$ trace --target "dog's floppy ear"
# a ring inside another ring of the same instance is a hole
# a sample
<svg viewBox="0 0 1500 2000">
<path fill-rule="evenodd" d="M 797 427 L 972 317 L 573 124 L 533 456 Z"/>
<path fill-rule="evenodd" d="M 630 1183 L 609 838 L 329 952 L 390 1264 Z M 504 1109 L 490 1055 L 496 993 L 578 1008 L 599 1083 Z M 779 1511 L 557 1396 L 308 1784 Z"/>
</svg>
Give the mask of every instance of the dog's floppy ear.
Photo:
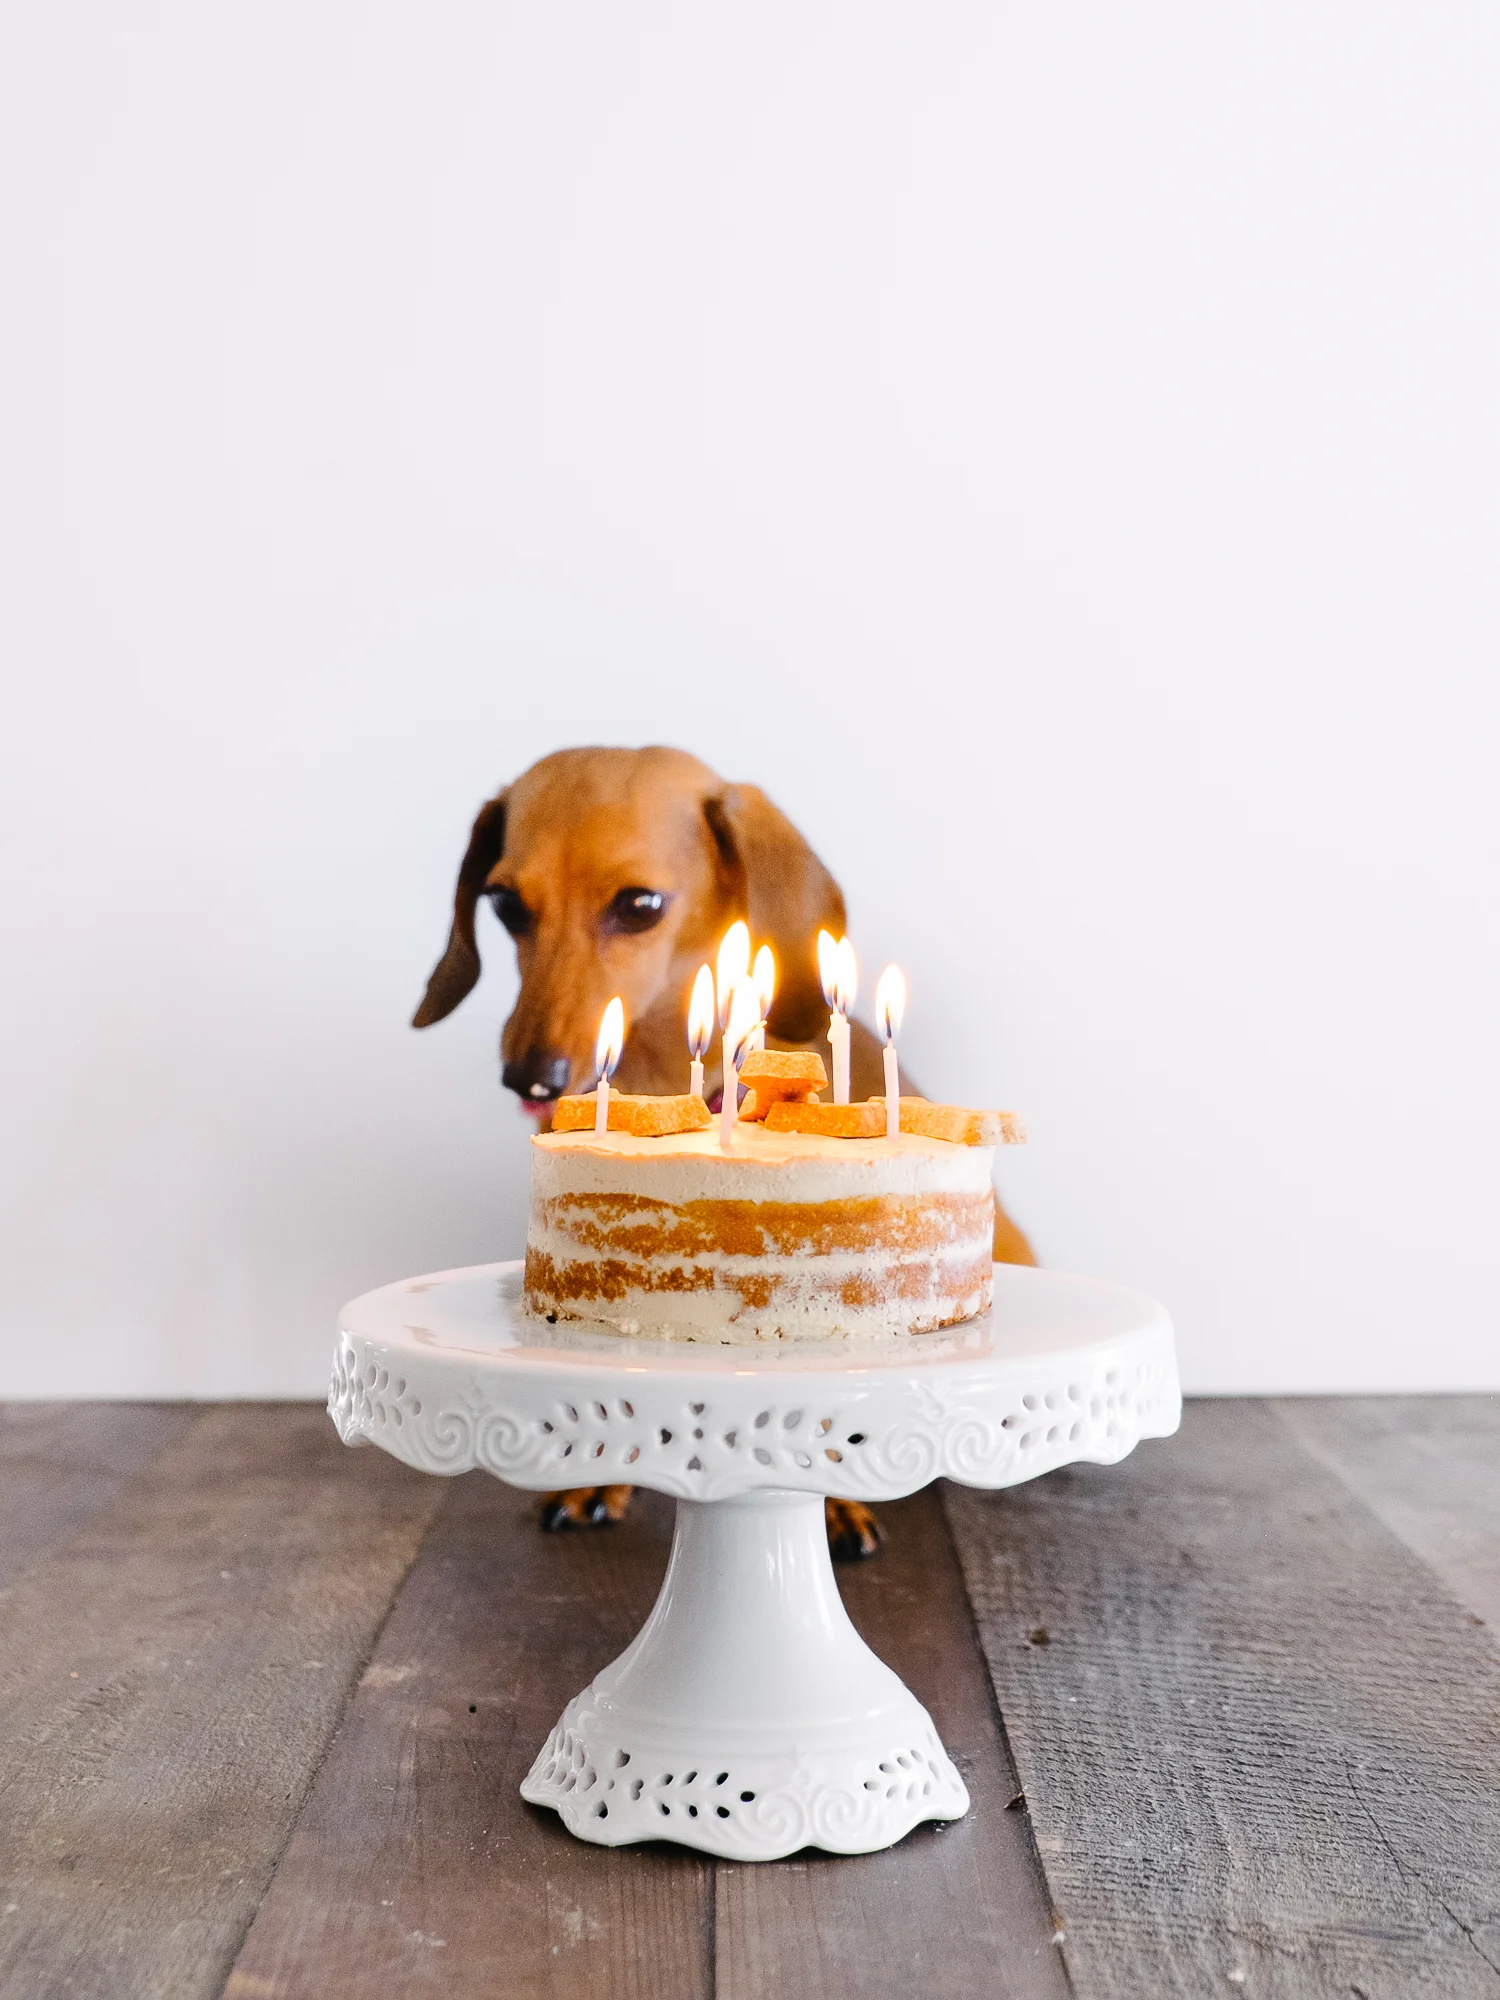
<svg viewBox="0 0 1500 2000">
<path fill-rule="evenodd" d="M 757 786 L 732 785 L 704 800 L 704 813 L 721 859 L 732 906 L 745 912 L 755 941 L 770 940 L 777 959 L 777 987 L 768 1022 L 771 1034 L 790 1042 L 812 1040 L 826 1017 L 816 959 L 816 936 L 820 927 L 840 935 L 845 925 L 845 905 L 840 889 L 806 841 Z"/>
<path fill-rule="evenodd" d="M 424 997 L 411 1024 L 422 1029 L 446 1017 L 470 992 L 480 977 L 481 965 L 475 937 L 475 916 L 477 901 L 487 877 L 504 851 L 507 789 L 483 806 L 476 818 L 457 881 L 452 927 L 446 951 L 431 975 Z"/>
</svg>

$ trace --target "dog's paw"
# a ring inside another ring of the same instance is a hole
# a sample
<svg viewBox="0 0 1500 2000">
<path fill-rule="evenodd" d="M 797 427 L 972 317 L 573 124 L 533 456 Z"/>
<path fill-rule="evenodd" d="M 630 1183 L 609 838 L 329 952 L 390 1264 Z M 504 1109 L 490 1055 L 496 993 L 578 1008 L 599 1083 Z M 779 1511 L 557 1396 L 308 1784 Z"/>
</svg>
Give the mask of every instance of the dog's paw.
<svg viewBox="0 0 1500 2000">
<path fill-rule="evenodd" d="M 624 1519 L 633 1491 L 630 1485 L 609 1485 L 544 1494 L 540 1505 L 539 1524 L 545 1532 L 610 1525 Z"/>
<path fill-rule="evenodd" d="M 875 1555 L 886 1538 L 884 1528 L 870 1508 L 862 1502 L 828 1497 L 825 1501 L 825 1518 L 830 1551 L 835 1560 L 862 1560 Z"/>
</svg>

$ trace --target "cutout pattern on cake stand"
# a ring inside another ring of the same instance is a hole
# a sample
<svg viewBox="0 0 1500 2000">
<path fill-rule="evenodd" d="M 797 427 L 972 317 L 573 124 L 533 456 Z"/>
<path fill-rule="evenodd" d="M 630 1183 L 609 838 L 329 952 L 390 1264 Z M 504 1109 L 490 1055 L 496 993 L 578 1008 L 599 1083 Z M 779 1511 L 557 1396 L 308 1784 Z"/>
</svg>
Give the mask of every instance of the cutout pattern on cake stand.
<svg viewBox="0 0 1500 2000">
<path fill-rule="evenodd" d="M 526 1489 L 632 1482 L 678 1498 L 674 1547 L 656 1607 L 632 1645 L 569 1704 L 522 1787 L 526 1799 L 556 1808 L 574 1834 L 605 1845 L 659 1837 L 737 1859 L 777 1858 L 810 1844 L 848 1854 L 889 1846 L 922 1820 L 960 1817 L 969 1798 L 922 1705 L 859 1638 L 842 1607 L 826 1545 L 822 1496 L 895 1499 L 942 1475 L 979 1488 L 1008 1486 L 1074 1460 L 1118 1461 L 1141 1439 L 1174 1431 L 1181 1411 L 1170 1321 L 1154 1302 L 1116 1287 L 1054 1273 L 996 1266 L 993 1311 L 959 1329 L 898 1342 L 722 1346 L 620 1337 L 578 1323 L 551 1325 L 524 1312 L 518 1263 L 412 1279 L 358 1299 L 343 1313 L 328 1408 L 346 1444 L 374 1443 L 422 1470 L 448 1475 L 479 1468 Z"/>
</svg>

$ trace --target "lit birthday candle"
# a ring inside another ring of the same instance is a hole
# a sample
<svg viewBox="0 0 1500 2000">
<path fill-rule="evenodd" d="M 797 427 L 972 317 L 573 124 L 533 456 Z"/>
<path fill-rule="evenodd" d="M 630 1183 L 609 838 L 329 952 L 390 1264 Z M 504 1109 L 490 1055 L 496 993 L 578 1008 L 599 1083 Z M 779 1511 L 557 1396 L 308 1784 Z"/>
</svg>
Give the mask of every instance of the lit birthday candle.
<svg viewBox="0 0 1500 2000">
<path fill-rule="evenodd" d="M 738 1069 L 749 1048 L 751 1036 L 760 1022 L 756 992 L 751 980 L 746 977 L 739 980 L 732 989 L 729 1010 L 722 1043 L 724 1082 L 720 1119 L 720 1145 L 725 1152 L 731 1150 L 733 1135 L 738 1119 Z"/>
<path fill-rule="evenodd" d="M 857 994 L 857 963 L 852 946 L 846 936 L 835 943 L 830 934 L 820 930 L 818 937 L 819 970 L 825 999 L 832 1009 L 828 1034 L 832 1055 L 834 1104 L 845 1105 L 849 1102 L 850 1032 L 848 1016 Z"/>
<path fill-rule="evenodd" d="M 820 928 L 817 938 L 817 954 L 820 980 L 824 999 L 830 1010 L 830 1020 L 827 1038 L 834 1051 L 835 1102 L 840 1101 L 837 1096 L 837 1014 L 836 999 L 838 972 L 838 944 L 829 932 Z"/>
<path fill-rule="evenodd" d="M 900 1128 L 899 1082 L 896 1043 L 904 1014 L 906 991 L 904 977 L 897 966 L 891 964 L 883 971 L 877 986 L 875 1002 L 876 1026 L 884 1041 L 884 1072 L 887 1139 L 893 1141 L 899 1138 Z"/>
<path fill-rule="evenodd" d="M 688 1017 L 688 1037 L 691 1061 L 690 1074 L 690 1093 L 700 1098 L 704 1097 L 704 1067 L 702 1059 L 709 1045 L 715 1024 L 715 994 L 713 973 L 705 963 L 698 969 L 691 995 Z"/>
<path fill-rule="evenodd" d="M 751 1037 L 750 1048 L 756 1050 L 763 1050 L 765 1046 L 766 1027 L 775 993 L 776 971 L 774 956 L 769 944 L 763 944 L 756 953 L 751 977 L 756 992 L 761 1023 Z"/>
<path fill-rule="evenodd" d="M 622 1000 L 616 995 L 608 1004 L 602 1017 L 596 1045 L 596 1068 L 598 1075 L 596 1090 L 595 1136 L 604 1136 L 608 1129 L 609 1083 L 622 1054 L 625 1037 L 625 1024 Z"/>
</svg>

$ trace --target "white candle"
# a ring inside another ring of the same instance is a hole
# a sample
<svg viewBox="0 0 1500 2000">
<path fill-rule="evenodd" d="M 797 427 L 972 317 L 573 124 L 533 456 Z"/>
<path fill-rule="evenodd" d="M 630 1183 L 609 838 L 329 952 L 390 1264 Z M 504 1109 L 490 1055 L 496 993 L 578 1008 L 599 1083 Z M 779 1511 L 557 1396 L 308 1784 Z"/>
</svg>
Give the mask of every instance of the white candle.
<svg viewBox="0 0 1500 2000">
<path fill-rule="evenodd" d="M 702 1059 L 709 1045 L 715 1021 L 715 1000 L 713 975 L 707 964 L 700 967 L 696 976 L 689 1005 L 688 1034 L 691 1061 L 690 1074 L 690 1092 L 701 1099 L 704 1094 L 704 1067 Z"/>
<path fill-rule="evenodd" d="M 731 1150 L 734 1131 L 738 1121 L 738 1063 L 746 1051 L 750 1034 L 759 1019 L 754 989 L 747 980 L 742 980 L 732 988 L 729 1015 L 722 1042 L 723 1086 L 720 1120 L 720 1146 L 726 1152 Z"/>
<path fill-rule="evenodd" d="M 726 1032 L 722 1042 L 723 1085 L 720 1120 L 720 1144 L 723 1151 L 731 1151 L 733 1133 L 738 1117 L 738 1083 L 730 1037 Z"/>
<path fill-rule="evenodd" d="M 817 957 L 823 996 L 831 1011 L 827 1039 L 832 1050 L 831 1064 L 835 1103 L 847 1103 L 847 1022 L 841 1022 L 838 1001 L 839 946 L 829 932 L 820 928 L 817 938 Z M 841 1027 L 844 1046 L 844 1058 L 841 1066 L 840 1056 Z M 844 1095 L 840 1095 L 840 1074 L 844 1077 Z"/>
<path fill-rule="evenodd" d="M 850 1098 L 850 1029 L 847 1019 L 836 1010 L 831 1016 L 828 1037 L 832 1052 L 833 1100 L 836 1105 L 848 1105 Z"/>
<path fill-rule="evenodd" d="M 625 1026 L 622 1000 L 616 995 L 608 1004 L 602 1017 L 596 1044 L 596 1067 L 598 1078 L 596 1091 L 595 1135 L 602 1138 L 608 1131 L 609 1080 L 619 1062 L 625 1038 Z"/>
<path fill-rule="evenodd" d="M 840 939 L 833 955 L 833 1003 L 836 1011 L 830 1023 L 829 1039 L 832 1050 L 834 1078 L 834 1103 L 846 1106 L 850 1100 L 850 1031 L 848 1017 L 857 993 L 857 961 L 851 944 L 846 936 Z"/>
<path fill-rule="evenodd" d="M 891 965 L 884 970 L 878 983 L 875 1002 L 876 1025 L 885 1042 L 883 1053 L 886 1118 L 886 1135 L 889 1142 L 898 1141 L 900 1134 L 900 1095 L 896 1039 L 903 1020 L 906 995 L 904 978 L 898 967 Z"/>
<path fill-rule="evenodd" d="M 738 1115 L 738 1088 L 734 1057 L 754 1015 L 748 1020 L 735 1020 L 736 1005 L 750 968 L 750 939 L 748 925 L 741 919 L 732 924 L 721 942 L 717 958 L 716 981 L 717 1022 L 722 1035 L 723 1088 L 721 1102 L 720 1143 L 723 1150 L 730 1151 L 733 1131 Z"/>
</svg>

